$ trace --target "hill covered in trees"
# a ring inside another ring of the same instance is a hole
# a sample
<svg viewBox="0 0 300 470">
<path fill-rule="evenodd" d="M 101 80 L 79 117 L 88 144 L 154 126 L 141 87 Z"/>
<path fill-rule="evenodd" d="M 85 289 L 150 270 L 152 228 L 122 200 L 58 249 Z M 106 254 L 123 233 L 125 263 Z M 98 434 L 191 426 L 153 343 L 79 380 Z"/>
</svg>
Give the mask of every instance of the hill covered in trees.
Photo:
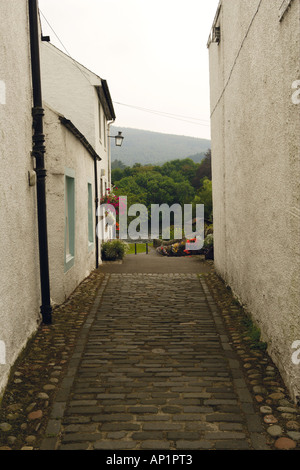
<svg viewBox="0 0 300 470">
<path fill-rule="evenodd" d="M 123 169 L 117 168 L 112 171 L 112 175 L 113 193 L 118 196 L 127 196 L 128 200 L 128 206 L 138 203 L 145 205 L 150 213 L 151 211 L 151 204 L 167 204 L 171 207 L 174 203 L 182 205 L 187 204 L 204 204 L 205 208 L 205 216 L 206 220 L 212 221 L 212 193 L 211 170 L 211 153 L 208 149 L 202 162 L 196 163 L 190 159 L 178 159 L 167 162 L 162 165 L 143 165 L 137 163 L 131 167 L 127 167 Z"/>
<path fill-rule="evenodd" d="M 131 166 L 137 163 L 144 165 L 153 164 L 158 165 L 162 165 L 166 162 L 173 160 L 189 158 L 196 163 L 200 163 L 204 157 L 211 144 L 210 140 L 154 132 L 135 129 L 112 126 L 110 132 L 111 135 L 116 135 L 120 130 L 124 137 L 122 148 L 115 147 L 111 141 L 111 154 L 112 168 L 116 167 L 114 163 L 117 160 L 127 166 Z"/>
</svg>

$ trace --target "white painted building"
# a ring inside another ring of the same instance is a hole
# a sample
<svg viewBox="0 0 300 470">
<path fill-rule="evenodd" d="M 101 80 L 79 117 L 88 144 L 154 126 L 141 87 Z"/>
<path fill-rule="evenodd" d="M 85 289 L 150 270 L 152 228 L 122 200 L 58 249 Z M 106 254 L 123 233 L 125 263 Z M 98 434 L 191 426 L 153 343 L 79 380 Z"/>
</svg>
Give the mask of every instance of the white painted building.
<svg viewBox="0 0 300 470">
<path fill-rule="evenodd" d="M 45 106 L 45 123 L 47 183 L 47 207 L 51 298 L 53 304 L 62 304 L 76 288 L 96 267 L 96 218 L 95 195 L 95 160 L 97 165 L 100 158 L 88 142 L 71 121 L 60 115 L 49 107 Z"/>
<path fill-rule="evenodd" d="M 0 188 L 1 192 L 0 215 L 0 397 L 5 387 L 12 367 L 30 337 L 34 335 L 42 321 L 51 317 L 51 304 L 61 304 L 91 272 L 99 262 L 100 248 L 97 244 L 96 229 L 97 222 L 96 211 L 97 192 L 101 197 L 101 182 L 103 193 L 110 181 L 109 123 L 115 119 L 112 103 L 106 82 L 82 67 L 81 71 L 73 61 L 47 43 L 42 43 L 36 0 L 0 0 L 0 15 L 2 22 L 0 33 Z M 44 64 L 47 73 L 42 74 L 42 96 L 38 93 L 40 72 L 37 59 L 41 48 L 52 51 L 59 60 Z M 48 80 L 51 74 L 57 78 L 60 70 L 62 74 L 57 83 L 67 87 L 59 91 L 58 85 L 56 90 L 62 101 L 52 103 Z M 46 173 L 46 200 L 47 230 L 41 230 L 41 206 L 44 198 L 39 196 Z M 64 68 L 60 60 L 75 73 L 70 72 L 67 83 L 64 76 Z M 38 106 L 38 102 L 45 95 L 46 99 Z"/>
<path fill-rule="evenodd" d="M 97 163 L 98 169 L 99 199 L 111 185 L 110 129 L 110 125 L 115 121 L 115 114 L 107 82 L 91 71 L 48 42 L 43 42 L 41 49 L 41 64 L 44 101 L 57 111 L 72 121 L 102 159 Z M 107 238 L 109 234 L 102 225 L 102 236 Z"/>
<path fill-rule="evenodd" d="M 27 1 L 13 0 L 0 0 L 1 23 L 0 36 L 0 118 L 1 125 L 0 136 L 0 253 L 1 264 L 0 281 L 0 393 L 5 385 L 12 365 L 30 337 L 35 332 L 40 321 L 40 306 L 38 237 L 36 199 L 36 187 L 29 185 L 28 172 L 33 172 L 34 160 L 31 155 L 32 147 L 32 97 L 29 26 Z"/>
<path fill-rule="evenodd" d="M 263 339 L 268 342 L 268 350 L 295 400 L 300 398 L 300 362 L 295 360 L 295 347 L 300 339 L 300 112 L 300 65 L 299 61 L 300 41 L 300 0 L 221 0 L 217 11 L 209 41 L 211 104 L 215 264 L 216 269 L 261 329 Z"/>
</svg>

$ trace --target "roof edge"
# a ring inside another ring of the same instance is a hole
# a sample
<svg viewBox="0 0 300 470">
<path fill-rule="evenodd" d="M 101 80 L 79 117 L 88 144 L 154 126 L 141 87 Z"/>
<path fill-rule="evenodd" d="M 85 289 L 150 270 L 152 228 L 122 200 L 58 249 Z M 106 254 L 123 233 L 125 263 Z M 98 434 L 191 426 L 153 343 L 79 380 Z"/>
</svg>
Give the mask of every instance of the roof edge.
<svg viewBox="0 0 300 470">
<path fill-rule="evenodd" d="M 103 79 L 101 79 L 101 87 L 97 87 L 99 94 L 100 99 L 103 105 L 104 105 L 103 99 L 104 101 L 105 99 L 106 106 L 106 110 L 107 118 L 110 120 L 115 121 L 116 117 L 113 104 L 108 86 L 107 81 Z"/>
<path fill-rule="evenodd" d="M 209 48 L 212 42 L 212 38 L 213 30 L 219 18 L 220 13 L 222 4 L 222 0 L 220 0 L 218 5 L 214 19 L 209 36 L 207 43 L 207 48 Z"/>
<path fill-rule="evenodd" d="M 101 157 L 97 154 L 92 146 L 85 137 L 70 120 L 61 115 L 59 115 L 59 119 L 64 126 L 78 139 L 94 159 L 101 161 Z"/>
</svg>

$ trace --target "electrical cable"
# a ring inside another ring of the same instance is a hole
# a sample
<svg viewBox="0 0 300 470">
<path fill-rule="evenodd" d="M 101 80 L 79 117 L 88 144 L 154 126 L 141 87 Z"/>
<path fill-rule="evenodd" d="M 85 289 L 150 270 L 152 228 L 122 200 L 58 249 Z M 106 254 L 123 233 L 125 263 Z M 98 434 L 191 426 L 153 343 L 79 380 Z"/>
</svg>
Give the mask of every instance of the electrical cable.
<svg viewBox="0 0 300 470">
<path fill-rule="evenodd" d="M 263 0 L 260 0 L 255 13 L 254 14 L 252 19 L 247 30 L 237 54 L 225 85 L 217 102 L 212 112 L 211 113 L 211 117 L 212 117 L 222 98 L 226 90 L 229 83 L 238 59 L 245 42 L 251 29 L 253 23 L 258 13 L 261 6 Z"/>
<path fill-rule="evenodd" d="M 125 106 L 128 107 L 142 111 L 161 116 L 161 117 L 165 117 L 189 123 L 209 127 L 208 120 L 204 120 L 197 118 L 190 117 L 179 115 L 174 114 L 160 111 L 152 110 L 149 109 L 122 103 L 113 101 L 115 102 L 112 103 L 119 105 Z M 179 117 L 186 117 L 186 119 L 182 119 Z M 203 121 L 203 123 L 197 122 L 194 121 Z M 204 122 L 208 122 L 205 125 Z"/>
<path fill-rule="evenodd" d="M 185 116 L 159 111 L 153 110 L 146 108 L 135 106 L 113 101 L 113 103 L 119 105 L 128 107 L 153 114 L 163 117 L 189 123 L 191 124 L 204 126 L 205 127 L 210 127 L 209 120 L 204 120 L 202 119 Z M 90 83 L 88 78 L 81 69 L 71 55 L 49 22 L 41 10 L 39 9 L 40 13 L 47 24 L 52 31 L 59 42 L 69 57 L 74 63 L 88 82 Z M 198 120 L 200 122 L 194 122 Z"/>
</svg>

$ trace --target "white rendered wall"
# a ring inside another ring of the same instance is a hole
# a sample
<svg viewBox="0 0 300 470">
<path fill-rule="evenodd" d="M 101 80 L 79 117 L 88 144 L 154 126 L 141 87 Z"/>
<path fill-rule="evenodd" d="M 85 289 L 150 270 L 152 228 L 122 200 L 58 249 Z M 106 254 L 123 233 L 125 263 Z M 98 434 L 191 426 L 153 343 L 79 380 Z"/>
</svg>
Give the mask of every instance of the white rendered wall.
<svg viewBox="0 0 300 470">
<path fill-rule="evenodd" d="M 28 185 L 28 172 L 33 170 L 34 162 L 30 153 L 32 149 L 32 119 L 31 114 L 32 104 L 29 25 L 27 6 L 27 0 L 0 0 L 1 27 L 0 32 L 0 118 L 1 125 L 0 138 L 0 256 L 1 263 L 0 276 L 0 340 L 2 348 L 2 357 L 0 361 L 0 394 L 6 384 L 10 368 L 30 337 L 36 330 L 39 322 L 40 292 L 36 203 L 36 188 Z M 3 345 L 5 345 L 5 359 L 3 355 Z"/>
<path fill-rule="evenodd" d="M 93 147 L 102 160 L 97 163 L 99 198 L 100 200 L 100 185 L 101 171 L 105 172 L 101 180 L 109 186 L 110 176 L 109 145 L 111 145 L 107 120 L 103 118 L 104 114 L 102 104 L 101 107 L 101 117 L 99 114 L 99 99 L 96 86 L 101 86 L 101 78 L 71 58 L 51 44 L 43 41 L 41 48 L 41 60 L 43 91 L 43 99 L 49 106 L 72 121 L 73 123 L 86 138 Z M 101 250 L 99 241 L 99 261 L 101 264 Z"/>
<path fill-rule="evenodd" d="M 95 236 L 93 247 L 89 248 L 88 233 L 88 183 L 92 183 L 93 193 L 93 224 L 95 232 L 95 210 L 94 201 L 95 197 L 94 186 L 94 160 L 90 154 L 73 134 L 61 124 L 57 113 L 45 105 L 45 132 L 47 149 L 46 160 L 48 178 L 47 189 L 47 204 L 49 248 L 51 299 L 56 304 L 60 304 L 65 301 L 81 282 L 89 275 L 96 265 L 95 250 Z M 65 236 L 65 177 L 66 169 L 72 169 L 75 174 L 75 250 L 74 265 L 65 273 L 65 250 L 64 246 Z"/>
<path fill-rule="evenodd" d="M 102 124 L 102 138 L 100 138 L 99 121 L 99 110 L 98 106 L 99 98 L 95 86 L 101 86 L 101 78 L 65 54 L 50 43 L 43 42 L 41 48 L 41 63 L 42 75 L 43 97 L 44 101 L 53 109 L 72 121 L 73 123 L 86 138 L 93 147 L 102 160 L 100 163 L 101 168 L 107 169 L 108 151 L 108 144 L 105 145 L 104 134 L 104 130 L 107 135 L 107 124 L 105 131 Z M 106 142 L 109 140 L 106 135 Z"/>
<path fill-rule="evenodd" d="M 249 0 L 223 0 L 221 11 L 221 41 L 219 45 L 212 43 L 209 49 L 210 54 L 213 182 L 215 265 L 217 270 L 261 328 L 263 339 L 268 342 L 268 351 L 279 368 L 293 397 L 300 396 L 300 366 L 292 362 L 292 343 L 300 338 L 300 147 L 299 131 L 300 127 L 299 105 L 292 103 L 292 83 L 300 78 L 299 61 L 300 43 L 299 0 L 293 1 L 282 22 L 277 19 L 282 0 L 263 0 L 257 15 L 255 15 L 259 1 Z M 252 19 L 253 23 L 247 35 L 247 30 Z"/>
</svg>

